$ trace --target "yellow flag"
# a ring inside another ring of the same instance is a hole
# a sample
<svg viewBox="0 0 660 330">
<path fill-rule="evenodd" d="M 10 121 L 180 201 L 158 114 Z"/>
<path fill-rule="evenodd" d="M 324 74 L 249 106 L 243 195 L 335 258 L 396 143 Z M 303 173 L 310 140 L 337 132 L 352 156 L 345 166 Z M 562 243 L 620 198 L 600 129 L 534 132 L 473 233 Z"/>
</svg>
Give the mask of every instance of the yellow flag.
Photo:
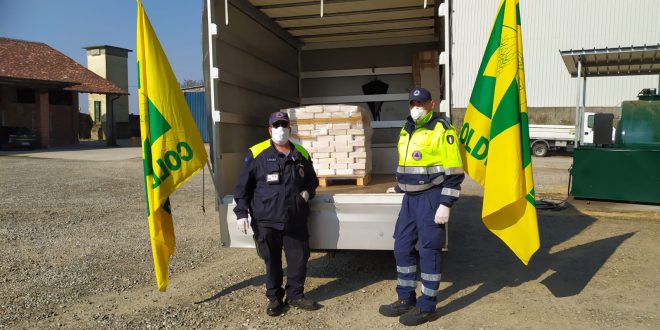
<svg viewBox="0 0 660 330">
<path fill-rule="evenodd" d="M 517 0 L 502 0 L 492 30 L 473 89 L 459 137 L 465 172 L 484 187 L 484 196 L 482 214 L 483 221 L 487 228 L 506 243 L 521 261 L 526 265 L 539 247 L 539 239 L 529 139 L 523 60 L 523 53 L 519 5 Z"/>
<path fill-rule="evenodd" d="M 204 166 L 207 156 L 203 141 L 197 129 L 178 83 L 140 1 L 137 0 L 137 42 L 138 88 L 144 172 L 148 218 L 157 284 L 159 290 L 165 291 L 168 284 L 168 271 L 169 259 L 175 249 L 175 239 L 169 197 L 174 191 Z"/>
</svg>

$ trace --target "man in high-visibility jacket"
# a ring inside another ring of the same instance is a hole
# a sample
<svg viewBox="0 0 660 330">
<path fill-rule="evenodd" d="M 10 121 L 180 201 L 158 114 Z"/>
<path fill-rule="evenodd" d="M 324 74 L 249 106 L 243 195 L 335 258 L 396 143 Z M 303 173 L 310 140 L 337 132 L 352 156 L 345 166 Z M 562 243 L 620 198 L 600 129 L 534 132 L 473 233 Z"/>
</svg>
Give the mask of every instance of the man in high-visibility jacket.
<svg viewBox="0 0 660 330">
<path fill-rule="evenodd" d="M 409 94 L 410 115 L 400 133 L 398 148 L 399 161 L 396 175 L 397 185 L 387 191 L 405 193 L 394 233 L 395 242 L 394 251 L 397 268 L 397 290 L 398 300 L 391 304 L 380 306 L 379 312 L 385 316 L 391 317 L 400 316 L 399 321 L 405 325 L 417 325 L 427 322 L 435 312 L 441 272 L 441 254 L 445 241 L 445 225 L 448 221 L 452 205 L 459 198 L 460 186 L 464 177 L 456 132 L 452 126 L 431 110 L 436 106 L 429 91 L 423 88 L 415 88 Z M 419 251 L 421 281 L 421 296 L 417 299 L 416 292 L 417 281 L 416 244 Z"/>
</svg>

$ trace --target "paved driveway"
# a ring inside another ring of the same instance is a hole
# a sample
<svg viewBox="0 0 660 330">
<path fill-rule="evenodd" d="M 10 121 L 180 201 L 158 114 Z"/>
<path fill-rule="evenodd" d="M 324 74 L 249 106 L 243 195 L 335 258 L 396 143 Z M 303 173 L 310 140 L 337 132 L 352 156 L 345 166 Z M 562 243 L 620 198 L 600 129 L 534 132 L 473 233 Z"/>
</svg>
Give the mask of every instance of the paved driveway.
<svg viewBox="0 0 660 330">
<path fill-rule="evenodd" d="M 111 161 L 138 158 L 142 158 L 142 152 L 140 146 L 130 146 L 130 140 L 118 140 L 118 147 L 107 147 L 104 141 L 82 141 L 77 145 L 62 147 L 56 147 L 48 149 L 26 150 L 4 150 L 0 151 L 0 156 L 11 156 L 37 158 L 76 160 L 103 161 Z"/>
</svg>

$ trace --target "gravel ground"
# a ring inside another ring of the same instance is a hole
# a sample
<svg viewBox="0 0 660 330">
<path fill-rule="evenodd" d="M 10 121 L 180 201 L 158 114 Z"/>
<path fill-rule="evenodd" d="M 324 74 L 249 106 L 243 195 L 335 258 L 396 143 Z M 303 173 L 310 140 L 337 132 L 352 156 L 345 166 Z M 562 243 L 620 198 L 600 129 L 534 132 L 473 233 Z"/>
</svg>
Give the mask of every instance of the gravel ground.
<svg viewBox="0 0 660 330">
<path fill-rule="evenodd" d="M 395 269 L 391 251 L 352 251 L 333 253 L 312 253 L 306 289 L 309 297 L 319 300 L 324 308 L 313 313 L 292 309 L 276 319 L 266 316 L 262 264 L 252 249 L 221 248 L 219 244 L 218 216 L 213 206 L 214 195 L 207 172 L 205 190 L 199 174 L 175 193 L 171 199 L 178 245 L 171 262 L 170 289 L 162 294 L 155 287 L 146 216 L 141 160 L 135 159 L 102 162 L 14 157 L 0 157 L 0 328 L 210 328 L 251 329 L 400 328 L 397 320 L 381 317 L 377 312 L 378 305 L 394 301 Z M 581 208 L 585 203 L 569 203 L 561 210 L 539 212 L 542 247 L 526 268 L 480 224 L 480 190 L 468 182 L 469 188 L 452 212 L 451 250 L 446 257 L 437 320 L 419 328 L 447 329 L 574 328 L 613 328 L 660 329 L 660 323 L 660 207 L 647 207 L 637 210 L 593 207 Z M 559 156 L 534 160 L 538 195 L 559 199 L 565 198 L 570 158 Z M 202 195 L 205 199 L 206 213 L 202 212 Z"/>
</svg>

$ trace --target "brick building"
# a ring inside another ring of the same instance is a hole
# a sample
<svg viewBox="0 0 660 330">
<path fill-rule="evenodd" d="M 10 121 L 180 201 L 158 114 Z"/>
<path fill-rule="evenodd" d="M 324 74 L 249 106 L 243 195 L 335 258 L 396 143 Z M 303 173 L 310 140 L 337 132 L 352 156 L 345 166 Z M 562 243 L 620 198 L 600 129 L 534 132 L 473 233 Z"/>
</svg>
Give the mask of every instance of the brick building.
<svg viewBox="0 0 660 330">
<path fill-rule="evenodd" d="M 78 93 L 92 93 L 119 96 L 129 94 L 126 90 L 99 76 L 60 52 L 43 43 L 5 38 L 0 38 L 0 125 L 26 127 L 36 131 L 42 147 L 56 146 L 74 144 L 78 142 L 78 122 L 79 114 Z"/>
</svg>

